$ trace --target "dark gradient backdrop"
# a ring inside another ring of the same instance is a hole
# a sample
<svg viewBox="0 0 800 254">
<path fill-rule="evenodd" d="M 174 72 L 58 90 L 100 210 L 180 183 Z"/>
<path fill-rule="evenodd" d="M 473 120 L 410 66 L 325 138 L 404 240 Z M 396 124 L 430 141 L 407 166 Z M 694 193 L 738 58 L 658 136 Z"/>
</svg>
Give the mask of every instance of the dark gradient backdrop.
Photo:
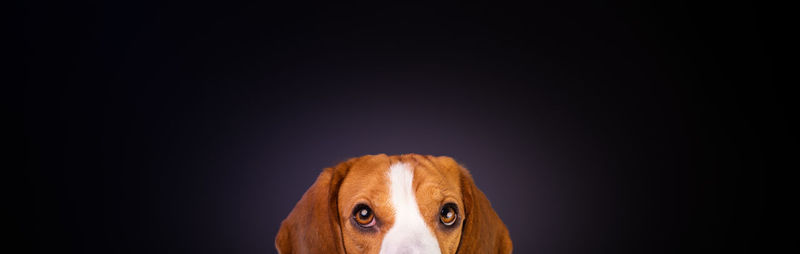
<svg viewBox="0 0 800 254">
<path fill-rule="evenodd" d="M 414 153 L 452 156 L 468 168 L 510 230 L 517 253 L 759 253 L 767 139 L 782 128 L 771 73 L 766 17 L 750 2 L 727 1 L 723 4 L 671 1 L 659 4 L 631 2 L 546 1 L 517 6 L 452 3 L 407 5 L 361 4 L 188 3 L 127 1 L 42 3 L 29 1 L 21 5 L 21 16 L 24 87 L 22 91 L 24 167 L 20 203 L 24 247 L 37 253 L 273 253 L 273 239 L 279 224 L 321 170 L 355 155 Z"/>
</svg>

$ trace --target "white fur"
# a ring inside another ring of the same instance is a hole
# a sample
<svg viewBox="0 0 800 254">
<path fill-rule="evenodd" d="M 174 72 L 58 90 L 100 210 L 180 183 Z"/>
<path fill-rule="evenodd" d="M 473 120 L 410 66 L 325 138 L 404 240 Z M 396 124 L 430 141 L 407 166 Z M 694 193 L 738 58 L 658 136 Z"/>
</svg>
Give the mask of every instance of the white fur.
<svg viewBox="0 0 800 254">
<path fill-rule="evenodd" d="M 390 166 L 388 174 L 390 181 L 390 199 L 395 211 L 395 218 L 394 223 L 383 239 L 380 253 L 384 254 L 397 254 L 402 253 L 406 254 L 417 253 L 441 253 L 437 240 L 434 235 L 427 226 L 420 213 L 415 197 L 413 186 L 413 170 L 409 164 L 403 163 L 396 163 Z"/>
</svg>

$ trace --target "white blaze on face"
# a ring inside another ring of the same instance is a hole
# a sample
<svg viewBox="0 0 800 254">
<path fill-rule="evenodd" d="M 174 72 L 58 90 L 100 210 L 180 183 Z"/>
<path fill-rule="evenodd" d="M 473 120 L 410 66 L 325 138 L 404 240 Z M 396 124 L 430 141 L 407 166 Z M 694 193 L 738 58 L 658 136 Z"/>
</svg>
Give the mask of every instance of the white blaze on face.
<svg viewBox="0 0 800 254">
<path fill-rule="evenodd" d="M 441 253 L 437 240 L 427 226 L 420 213 L 416 200 L 413 187 L 413 170 L 409 164 L 399 162 L 390 166 L 388 174 L 390 181 L 390 199 L 395 211 L 395 218 L 394 223 L 383 239 L 380 253 L 392 254 L 407 253 Z"/>
</svg>

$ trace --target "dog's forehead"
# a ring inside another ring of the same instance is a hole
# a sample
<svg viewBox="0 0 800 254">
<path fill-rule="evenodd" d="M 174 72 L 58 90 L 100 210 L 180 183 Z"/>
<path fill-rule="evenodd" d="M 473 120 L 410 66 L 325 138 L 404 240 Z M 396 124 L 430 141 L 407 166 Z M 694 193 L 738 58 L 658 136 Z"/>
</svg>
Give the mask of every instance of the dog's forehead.
<svg viewBox="0 0 800 254">
<path fill-rule="evenodd" d="M 427 156 L 412 154 L 388 156 L 382 154 L 376 155 L 365 156 L 353 163 L 345 179 L 345 183 L 360 182 L 389 181 L 387 175 L 391 166 L 399 163 L 404 164 L 413 172 L 414 183 L 415 189 L 427 187 L 436 187 L 450 189 L 458 189 L 460 173 L 459 172 L 459 166 L 455 161 L 448 157 L 441 157 Z"/>
<path fill-rule="evenodd" d="M 372 205 L 378 206 L 387 205 L 389 192 L 388 186 L 390 182 L 389 174 L 391 165 L 404 164 L 413 176 L 412 187 L 416 193 L 417 201 L 423 203 L 438 203 L 447 198 L 455 202 L 461 199 L 459 165 L 448 157 L 436 157 L 413 154 L 388 156 L 384 155 L 373 155 L 361 157 L 352 164 L 348 173 L 342 183 L 339 194 L 340 204 L 345 205 L 352 205 L 356 203 L 366 201 Z"/>
</svg>

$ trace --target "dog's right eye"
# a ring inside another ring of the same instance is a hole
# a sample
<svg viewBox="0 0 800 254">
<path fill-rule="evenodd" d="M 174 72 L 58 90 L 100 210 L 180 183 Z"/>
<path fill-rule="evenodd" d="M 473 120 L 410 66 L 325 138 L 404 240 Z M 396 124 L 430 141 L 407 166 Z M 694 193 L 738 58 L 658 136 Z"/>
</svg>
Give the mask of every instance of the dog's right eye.
<svg viewBox="0 0 800 254">
<path fill-rule="evenodd" d="M 362 227 L 371 227 L 375 225 L 375 220 L 373 212 L 368 205 L 360 204 L 354 208 L 353 218 L 358 225 Z"/>
</svg>

